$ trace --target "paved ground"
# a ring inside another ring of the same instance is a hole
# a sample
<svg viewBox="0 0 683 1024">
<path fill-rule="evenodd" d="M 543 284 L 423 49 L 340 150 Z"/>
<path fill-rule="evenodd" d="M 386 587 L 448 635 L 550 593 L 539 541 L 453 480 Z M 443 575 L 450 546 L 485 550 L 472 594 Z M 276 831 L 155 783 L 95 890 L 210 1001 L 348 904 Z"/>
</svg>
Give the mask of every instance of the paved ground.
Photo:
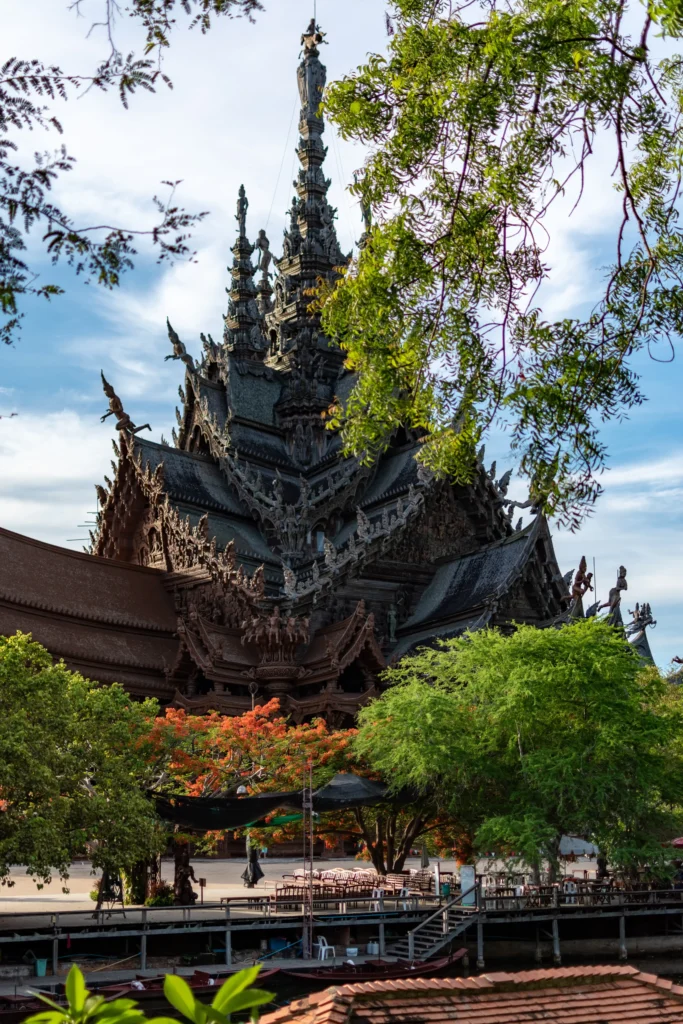
<svg viewBox="0 0 683 1024">
<path fill-rule="evenodd" d="M 95 887 L 99 872 L 93 874 L 90 863 L 80 862 L 71 866 L 69 879 L 64 882 L 57 878 L 40 890 L 20 867 L 12 871 L 12 880 L 15 884 L 11 888 L 0 889 L 0 917 L 9 914 L 21 913 L 90 910 L 94 907 L 88 893 Z M 203 898 L 208 902 L 216 902 L 223 896 L 242 896 L 248 893 L 240 877 L 245 868 L 245 861 L 234 859 L 206 859 L 194 858 L 193 865 L 196 876 L 207 880 Z M 265 876 L 255 891 L 267 889 L 264 883 L 281 881 L 283 873 L 291 873 L 301 865 L 301 860 L 286 860 L 282 858 L 264 858 L 260 863 Z M 325 868 L 341 867 L 353 869 L 367 867 L 367 863 L 348 859 L 316 861 L 315 866 Z M 162 877 L 169 882 L 173 882 L 173 862 L 165 859 L 162 863 Z M 443 871 L 453 871 L 455 866 L 453 861 L 441 861 Z M 419 857 L 407 861 L 406 867 L 419 867 Z"/>
<path fill-rule="evenodd" d="M 63 882 L 57 878 L 40 890 L 20 867 L 12 872 L 13 887 L 0 889 L 0 928 L 2 928 L 2 918 L 8 915 L 65 911 L 92 910 L 93 906 L 88 894 L 94 888 L 98 875 L 93 873 L 89 862 L 78 862 L 71 867 L 69 880 Z M 208 881 L 203 895 L 207 902 L 216 902 L 223 896 L 242 896 L 248 894 L 240 877 L 245 867 L 245 861 L 234 859 L 193 859 L 196 878 L 204 877 Z M 265 858 L 260 862 L 265 877 L 254 892 L 265 890 L 265 882 L 274 883 L 281 880 L 283 873 L 290 873 L 302 865 L 300 860 L 286 860 L 282 858 Z M 316 861 L 315 867 L 330 868 L 336 867 L 359 868 L 370 866 L 365 862 L 348 858 Z M 582 874 L 585 868 L 594 876 L 595 861 L 579 861 L 567 867 Z M 165 859 L 162 863 L 162 876 L 170 882 L 173 878 L 173 862 Z M 483 861 L 478 864 L 478 871 L 503 870 L 503 866 Z M 441 860 L 442 871 L 453 871 L 456 865 L 453 861 Z M 411 858 L 406 863 L 406 868 L 419 868 L 419 858 Z"/>
</svg>

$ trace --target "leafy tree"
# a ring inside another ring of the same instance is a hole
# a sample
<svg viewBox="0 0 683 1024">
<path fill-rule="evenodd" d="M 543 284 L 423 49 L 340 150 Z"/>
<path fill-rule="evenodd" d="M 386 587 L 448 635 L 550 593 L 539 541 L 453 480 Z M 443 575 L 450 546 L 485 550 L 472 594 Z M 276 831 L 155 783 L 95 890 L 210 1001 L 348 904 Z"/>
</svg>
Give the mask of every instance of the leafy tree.
<svg viewBox="0 0 683 1024">
<path fill-rule="evenodd" d="M 249 793 L 284 792 L 302 789 L 307 764 L 312 763 L 314 787 L 321 787 L 339 770 L 375 776 L 351 749 L 356 730 L 331 731 L 323 720 L 293 726 L 281 711 L 277 698 L 239 717 L 229 718 L 214 714 L 203 716 L 187 715 L 183 710 L 167 709 L 165 716 L 156 720 L 150 738 L 158 766 L 166 771 L 165 789 L 169 792 L 198 796 L 233 794 L 243 784 Z M 436 815 L 434 805 L 422 799 L 416 803 L 401 799 L 396 805 L 362 808 L 322 814 L 315 824 L 315 835 L 332 849 L 343 836 L 364 845 L 370 860 L 380 873 L 400 870 L 417 838 L 436 830 L 443 846 L 451 849 L 459 841 L 447 817 Z M 268 845 L 300 838 L 300 816 L 288 813 L 270 815 L 265 826 L 252 826 L 247 829 L 254 842 Z M 176 845 L 179 870 L 184 868 L 188 836 L 178 832 Z M 211 847 L 223 833 L 209 834 L 206 840 Z"/>
<path fill-rule="evenodd" d="M 48 652 L 28 635 L 18 633 L 10 638 L 0 637 L 0 884 L 10 884 L 10 865 L 24 865 L 28 873 L 41 882 L 48 882 L 54 869 L 65 879 L 73 856 L 90 851 L 93 865 L 115 873 L 158 851 L 162 838 L 152 805 L 141 790 L 150 769 L 138 751 L 137 743 L 147 734 L 157 710 L 156 701 L 133 702 L 120 686 L 95 686 L 60 662 L 54 664 Z"/>
<path fill-rule="evenodd" d="M 116 15 L 121 12 L 114 0 L 95 0 L 102 14 L 90 28 L 104 32 L 109 51 L 90 76 L 70 74 L 32 58 L 7 58 L 0 68 L 0 340 L 11 344 L 21 323 L 20 301 L 29 294 L 50 299 L 64 290 L 55 283 L 43 283 L 25 257 L 28 234 L 41 231 L 45 257 L 56 263 L 62 259 L 79 274 L 85 274 L 95 282 L 110 289 L 119 285 L 123 273 L 132 268 L 138 240 L 146 238 L 157 248 L 160 261 L 192 257 L 188 230 L 207 214 L 190 214 L 177 204 L 174 193 L 179 182 L 163 182 L 169 188 L 167 197 L 152 199 L 158 216 L 157 223 L 148 229 L 102 223 L 94 225 L 78 224 L 50 199 L 58 177 L 72 169 L 75 161 L 62 145 L 56 152 L 36 153 L 33 165 L 14 161 L 20 130 L 51 129 L 61 136 L 62 130 L 54 105 L 88 89 L 116 89 L 124 108 L 138 89 L 153 93 L 158 84 L 172 85 L 162 68 L 162 57 L 169 44 L 179 15 L 185 15 L 190 27 L 198 25 L 203 33 L 209 29 L 212 17 L 244 15 L 250 17 L 263 8 L 258 0 L 131 0 L 125 12 L 143 27 L 143 57 L 121 53 L 116 42 Z M 86 5 L 84 0 L 73 0 L 68 6 L 80 14 Z"/>
<path fill-rule="evenodd" d="M 523 625 L 509 635 L 487 629 L 420 651 L 385 673 L 391 689 L 360 713 L 356 752 L 397 787 L 409 786 L 440 797 L 443 806 L 473 835 L 476 848 L 520 854 L 527 863 L 538 866 L 544 857 L 556 866 L 561 834 L 580 835 L 596 842 L 613 863 L 629 871 L 647 863 L 654 871 L 668 858 L 661 844 L 680 832 L 683 771 L 680 735 L 683 722 L 681 700 L 653 668 L 645 670 L 619 630 L 592 618 L 546 631 Z"/>
<path fill-rule="evenodd" d="M 40 992 L 36 996 L 49 1008 L 26 1019 L 25 1024 L 109 1024 L 144 1024 L 149 1020 L 151 1024 L 174 1024 L 177 1019 L 167 1016 L 148 1018 L 135 1000 L 124 998 L 109 1000 L 104 996 L 91 994 L 87 989 L 85 979 L 79 968 L 74 964 L 69 973 L 65 987 L 67 1006 L 63 1007 Z M 273 993 L 251 987 L 261 969 L 261 964 L 235 973 L 221 985 L 209 1006 L 197 999 L 187 982 L 177 975 L 166 975 L 164 982 L 164 994 L 167 1000 L 180 1015 L 195 1024 L 229 1024 L 230 1014 L 250 1009 L 252 1021 L 259 1020 L 258 1008 L 273 1000 Z"/>
<path fill-rule="evenodd" d="M 644 399 L 632 364 L 635 352 L 657 348 L 667 362 L 683 327 L 683 238 L 679 224 L 682 141 L 683 57 L 656 55 L 653 38 L 658 32 L 677 40 L 683 31 L 681 0 L 513 0 L 455 4 L 448 0 L 393 0 L 394 31 L 387 56 L 372 54 L 366 64 L 328 88 L 325 106 L 344 137 L 366 142 L 373 151 L 354 190 L 377 220 L 359 257 L 326 301 L 323 320 L 328 333 L 337 337 L 360 378 L 347 405 L 336 409 L 331 425 L 342 425 L 347 449 L 373 458 L 401 424 L 426 438 L 421 458 L 430 467 L 464 481 L 472 478 L 476 450 L 492 425 L 503 421 L 530 483 L 532 499 L 574 527 L 601 490 L 595 474 L 606 464 L 599 423 L 620 417 Z M 582 203 L 584 178 L 590 171 L 599 189 L 617 188 L 623 212 L 594 308 L 554 321 L 544 312 L 537 289 L 554 278 L 545 254 L 552 231 L 547 213 L 566 193 Z"/>
</svg>

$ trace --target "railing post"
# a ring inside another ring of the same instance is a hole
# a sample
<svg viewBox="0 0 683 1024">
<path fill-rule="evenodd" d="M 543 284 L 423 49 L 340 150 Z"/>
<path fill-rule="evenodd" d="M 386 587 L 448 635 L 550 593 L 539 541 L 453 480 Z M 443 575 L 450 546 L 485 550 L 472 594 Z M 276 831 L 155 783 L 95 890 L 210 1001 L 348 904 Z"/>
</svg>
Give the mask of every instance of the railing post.
<svg viewBox="0 0 683 1024">
<path fill-rule="evenodd" d="M 232 966 L 232 956 L 231 933 L 231 925 L 230 908 L 228 904 L 226 904 L 225 909 L 225 963 L 228 967 Z"/>
<path fill-rule="evenodd" d="M 386 952 L 385 941 L 385 926 L 383 921 L 379 925 L 379 952 L 380 956 L 384 956 Z"/>
<path fill-rule="evenodd" d="M 415 959 L 415 945 L 414 932 L 411 930 L 408 935 L 408 957 L 411 961 Z"/>
<path fill-rule="evenodd" d="M 55 979 L 58 975 L 59 959 L 59 940 L 57 934 L 54 935 L 52 947 L 52 972 Z"/>
<path fill-rule="evenodd" d="M 446 907 L 442 913 L 442 933 L 447 934 L 449 930 L 449 911 Z"/>
<path fill-rule="evenodd" d="M 626 942 L 626 920 L 625 915 L 621 915 L 619 919 L 619 960 L 627 960 L 628 956 L 628 952 Z"/>
</svg>

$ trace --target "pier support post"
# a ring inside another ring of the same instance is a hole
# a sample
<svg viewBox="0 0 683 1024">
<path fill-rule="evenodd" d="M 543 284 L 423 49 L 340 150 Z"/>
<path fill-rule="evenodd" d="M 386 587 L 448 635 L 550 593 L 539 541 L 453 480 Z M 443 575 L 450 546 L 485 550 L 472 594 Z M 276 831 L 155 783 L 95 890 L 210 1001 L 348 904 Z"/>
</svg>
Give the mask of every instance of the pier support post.
<svg viewBox="0 0 683 1024">
<path fill-rule="evenodd" d="M 385 956 L 386 951 L 385 942 L 385 926 L 384 922 L 379 922 L 379 952 L 381 957 Z"/>
<path fill-rule="evenodd" d="M 536 926 L 535 933 L 535 948 L 534 959 L 536 964 L 542 964 L 543 959 L 539 928 Z"/>
<path fill-rule="evenodd" d="M 230 907 L 226 903 L 225 912 L 225 963 L 228 967 L 232 966 L 232 953 L 231 928 Z"/>
<path fill-rule="evenodd" d="M 54 977 L 58 977 L 59 957 L 59 938 L 55 935 L 53 939 L 52 948 L 52 972 Z"/>
<path fill-rule="evenodd" d="M 485 965 L 484 956 L 484 946 L 483 923 L 480 914 L 477 921 L 477 969 L 484 969 Z"/>
<path fill-rule="evenodd" d="M 559 924 L 556 916 L 552 921 L 553 956 L 553 961 L 556 966 L 561 966 L 561 958 L 559 934 Z"/>
<path fill-rule="evenodd" d="M 619 919 L 619 960 L 627 960 L 628 956 L 628 952 L 626 942 L 626 919 L 624 914 Z"/>
</svg>

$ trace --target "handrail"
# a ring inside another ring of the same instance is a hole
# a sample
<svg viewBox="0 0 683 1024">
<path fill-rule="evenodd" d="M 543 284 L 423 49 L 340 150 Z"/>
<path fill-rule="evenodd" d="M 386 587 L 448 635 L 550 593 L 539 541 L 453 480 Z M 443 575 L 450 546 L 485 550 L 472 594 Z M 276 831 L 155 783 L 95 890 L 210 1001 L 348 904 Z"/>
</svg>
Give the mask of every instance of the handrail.
<svg viewBox="0 0 683 1024">
<path fill-rule="evenodd" d="M 475 884 L 437 909 L 433 914 L 423 920 L 413 929 L 408 933 L 409 949 L 409 960 L 414 959 L 414 948 L 415 934 L 439 916 L 448 915 L 449 910 L 454 906 L 462 901 L 465 897 L 478 890 L 478 883 Z"/>
</svg>

